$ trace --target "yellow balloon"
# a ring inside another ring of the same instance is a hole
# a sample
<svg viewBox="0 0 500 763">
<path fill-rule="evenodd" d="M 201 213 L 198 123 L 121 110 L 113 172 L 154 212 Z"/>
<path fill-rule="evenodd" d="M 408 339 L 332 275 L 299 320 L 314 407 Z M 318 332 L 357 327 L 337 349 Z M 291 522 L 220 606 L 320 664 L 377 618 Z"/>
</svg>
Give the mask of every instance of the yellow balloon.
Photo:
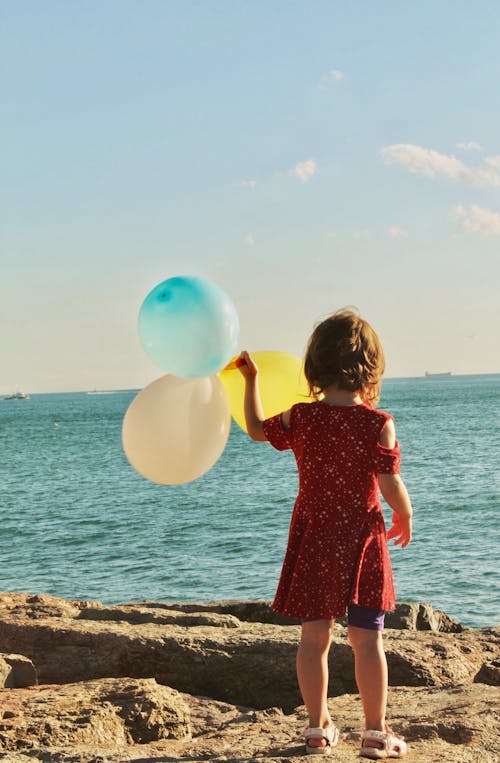
<svg viewBox="0 0 500 763">
<path fill-rule="evenodd" d="M 223 452 L 229 435 L 231 418 L 226 392 L 218 376 L 198 378 L 181 378 L 166 374 L 149 385 L 134 398 L 125 415 L 122 428 L 122 443 L 127 458 L 136 471 L 146 478 L 159 484 L 170 485 L 184 484 L 201 476 L 213 466 Z"/>
<path fill-rule="evenodd" d="M 311 402 L 309 395 L 308 386 L 303 371 L 303 364 L 300 358 L 289 353 L 277 351 L 259 351 L 250 353 L 259 369 L 259 390 L 264 413 L 267 418 L 286 410 L 296 403 L 301 402 Z M 227 392 L 232 417 L 243 430 L 247 432 L 244 414 L 244 395 L 245 385 L 243 376 L 232 361 L 228 367 L 220 372 L 219 376 Z"/>
</svg>

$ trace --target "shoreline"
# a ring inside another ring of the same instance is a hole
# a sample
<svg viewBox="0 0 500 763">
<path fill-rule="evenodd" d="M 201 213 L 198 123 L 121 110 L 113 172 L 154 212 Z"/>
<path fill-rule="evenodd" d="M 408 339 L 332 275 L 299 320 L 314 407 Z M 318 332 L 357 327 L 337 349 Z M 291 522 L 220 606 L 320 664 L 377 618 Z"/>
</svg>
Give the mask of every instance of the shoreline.
<svg viewBox="0 0 500 763">
<path fill-rule="evenodd" d="M 229 614 L 233 612 L 233 607 L 241 612 L 241 607 L 244 603 L 251 610 L 252 604 L 260 608 L 265 603 L 269 608 L 272 600 L 260 597 L 245 599 L 234 597 L 215 600 L 211 598 L 200 597 L 196 599 L 168 598 L 135 598 L 131 600 L 126 600 L 121 597 L 113 597 L 109 599 L 102 597 L 95 599 L 91 596 L 74 596 L 47 592 L 43 590 L 26 591 L 14 589 L 7 593 L 31 597 L 35 596 L 50 597 L 59 600 L 78 602 L 85 602 L 94 601 L 106 607 L 115 607 L 135 605 L 139 605 L 143 602 L 155 602 L 161 606 L 175 609 L 187 607 L 196 610 L 224 611 Z M 480 630 L 482 629 L 500 627 L 500 621 L 489 620 L 482 623 L 470 623 L 429 602 L 422 606 L 420 599 L 411 597 L 406 597 L 395 602 L 397 608 L 402 604 L 428 607 L 435 612 L 442 613 L 460 625 L 462 629 Z M 268 622 L 279 622 L 284 625 L 293 625 L 301 622 L 275 613 L 275 619 Z M 386 615 L 386 630 L 394 627 L 388 623 L 397 622 L 392 619 L 395 614 L 389 611 Z M 343 618 L 337 618 L 336 622 L 343 622 Z M 6 592 L 0 592 L 0 597 Z"/>
</svg>

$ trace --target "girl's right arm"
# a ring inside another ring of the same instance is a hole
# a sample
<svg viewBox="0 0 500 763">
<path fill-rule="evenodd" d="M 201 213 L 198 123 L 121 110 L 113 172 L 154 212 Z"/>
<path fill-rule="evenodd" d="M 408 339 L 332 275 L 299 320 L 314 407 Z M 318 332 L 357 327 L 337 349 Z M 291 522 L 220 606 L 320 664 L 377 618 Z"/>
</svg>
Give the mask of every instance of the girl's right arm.
<svg viewBox="0 0 500 763">
<path fill-rule="evenodd" d="M 393 510 L 392 525 L 387 534 L 388 539 L 395 538 L 395 545 L 400 545 L 404 548 L 410 543 L 412 535 L 412 505 L 405 485 L 399 474 L 391 474 L 379 473 L 378 478 L 379 486 L 384 499 Z M 396 441 L 394 424 L 391 418 L 381 432 L 379 443 L 383 446 L 390 449 L 394 448 Z"/>
<path fill-rule="evenodd" d="M 244 411 L 246 424 L 248 433 L 251 439 L 258 441 L 268 441 L 263 429 L 264 415 L 260 398 L 258 383 L 258 368 L 248 352 L 244 351 L 240 354 L 239 362 L 237 364 L 239 370 L 243 376 L 245 381 Z"/>
</svg>

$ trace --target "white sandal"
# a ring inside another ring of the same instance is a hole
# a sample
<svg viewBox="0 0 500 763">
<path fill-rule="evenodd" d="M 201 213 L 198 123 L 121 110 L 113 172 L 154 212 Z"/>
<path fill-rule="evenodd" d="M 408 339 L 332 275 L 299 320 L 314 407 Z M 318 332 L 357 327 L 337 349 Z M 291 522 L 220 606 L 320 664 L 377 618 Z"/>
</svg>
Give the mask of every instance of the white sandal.
<svg viewBox="0 0 500 763">
<path fill-rule="evenodd" d="M 383 732 L 376 730 L 365 730 L 362 735 L 360 755 L 372 759 L 399 758 L 403 757 L 407 751 L 407 746 L 404 740 L 395 736 L 389 731 Z M 368 741 L 380 743 L 381 747 L 366 745 Z"/>
<path fill-rule="evenodd" d="M 315 754 L 330 755 L 333 747 L 337 746 L 339 739 L 339 730 L 333 725 L 326 728 L 314 727 L 307 728 L 305 732 L 306 754 Z M 310 746 L 308 743 L 310 739 L 323 739 L 326 741 L 326 745 L 316 746 Z"/>
</svg>

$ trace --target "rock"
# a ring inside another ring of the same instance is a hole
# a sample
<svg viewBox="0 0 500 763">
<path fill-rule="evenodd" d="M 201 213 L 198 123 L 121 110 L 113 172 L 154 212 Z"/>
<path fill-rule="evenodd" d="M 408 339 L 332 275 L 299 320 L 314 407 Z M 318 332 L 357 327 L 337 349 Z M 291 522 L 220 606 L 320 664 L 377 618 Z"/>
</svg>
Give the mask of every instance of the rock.
<svg viewBox="0 0 500 763">
<path fill-rule="evenodd" d="M 385 643 L 391 685 L 408 686 L 450 686 L 472 682 L 479 666 L 493 643 L 498 643 L 500 631 L 493 640 L 485 639 L 486 645 L 482 640 L 483 636 L 481 632 L 468 631 L 461 634 L 451 634 L 398 633 L 386 636 Z"/>
<path fill-rule="evenodd" d="M 21 688 L 35 685 L 37 682 L 37 676 L 35 667 L 30 659 L 22 655 L 12 654 L 4 654 L 0 653 L 0 688 Z"/>
<path fill-rule="evenodd" d="M 142 744 L 169 738 L 181 739 L 190 735 L 189 708 L 179 693 L 167 687 L 160 686 L 152 679 L 143 680 L 123 679 L 103 679 L 99 681 L 76 683 L 58 687 L 40 686 L 33 690 L 17 690 L 6 697 L 1 695 L 3 715 L 0 719 L 0 749 L 9 751 L 34 750 L 45 747 L 92 745 L 119 747 L 131 744 Z"/>
<path fill-rule="evenodd" d="M 289 618 L 273 611 L 271 607 L 271 602 L 263 600 L 250 601 L 246 600 L 228 600 L 216 602 L 198 603 L 189 602 L 163 603 L 148 601 L 137 602 L 133 606 L 147 608 L 175 610 L 190 613 L 212 612 L 222 614 L 233 615 L 241 621 L 286 625 L 300 624 L 300 620 Z M 445 632 L 462 632 L 463 626 L 440 610 L 436 610 L 429 605 L 410 602 L 397 602 L 395 611 L 386 614 L 385 624 L 387 629 L 426 630 Z M 340 618 L 337 622 L 342 625 L 347 625 L 346 618 Z"/>
<path fill-rule="evenodd" d="M 282 763 L 292 760 L 298 763 L 310 763 L 311 758 L 305 755 L 302 734 L 307 722 L 305 710 L 301 705 L 286 716 L 277 707 L 258 711 L 200 697 L 181 695 L 192 717 L 192 737 L 164 738 L 139 744 L 132 742 L 125 744 L 122 736 L 118 742 L 110 735 L 103 740 L 97 725 L 95 736 L 87 724 L 87 742 L 82 742 L 76 724 L 69 727 L 63 743 L 47 746 L 39 741 L 31 748 L 7 751 L 0 759 L 12 763 L 26 763 L 38 760 L 47 763 L 139 763 L 167 761 L 171 763 L 209 760 L 215 763 Z M 500 751 L 495 714 L 498 691 L 493 687 L 470 684 L 459 689 L 393 688 L 389 690 L 390 721 L 396 732 L 405 735 L 409 745 L 409 760 L 442 763 L 497 763 Z M 337 763 L 354 763 L 359 760 L 358 754 L 362 724 L 361 703 L 356 695 L 343 695 L 329 701 L 330 710 L 341 732 L 341 739 L 332 759 Z M 49 725 L 57 726 L 59 721 L 50 702 L 40 702 L 38 710 Z M 11 694 L 27 695 L 28 690 L 17 690 Z M 69 734 L 69 728 L 76 730 L 74 737 Z"/>
<path fill-rule="evenodd" d="M 24 618 L 31 619 L 39 619 L 47 617 L 75 617 L 88 606 L 99 607 L 103 607 L 99 602 L 75 601 L 61 599 L 48 595 L 33 595 L 29 594 L 0 592 L 0 615 L 7 613 L 14 615 L 19 614 Z"/>
<path fill-rule="evenodd" d="M 188 693 L 260 709 L 278 705 L 288 713 L 301 702 L 295 676 L 295 656 L 300 630 L 296 625 L 280 626 L 269 623 L 243 622 L 236 628 L 196 625 L 163 624 L 161 620 L 167 610 L 161 607 L 138 607 L 138 619 L 142 619 L 144 608 L 151 618 L 148 622 L 133 623 L 116 618 L 126 616 L 133 620 L 132 605 L 106 608 L 87 606 L 82 617 L 82 610 L 71 603 L 71 616 L 61 616 L 65 604 L 55 607 L 56 615 L 39 618 L 31 599 L 23 602 L 28 614 L 24 615 L 22 595 L 17 595 L 17 602 L 0 613 L 0 650 L 20 652 L 34 661 L 41 682 L 48 683 L 65 683 L 109 677 L 153 677 L 160 683 Z M 461 634 L 427 631 L 388 630 L 385 638 L 390 684 L 396 686 L 446 686 L 472 682 L 484 663 L 495 657 L 499 633 L 495 628 L 475 631 L 466 628 Z M 330 659 L 331 672 L 330 693 L 336 695 L 356 691 L 352 650 L 347 641 L 345 629 L 337 624 Z M 46 613 L 46 601 L 39 604 Z"/>
<path fill-rule="evenodd" d="M 427 630 L 450 633 L 458 633 L 464 630 L 462 625 L 441 611 L 433 609 L 430 605 L 410 602 L 398 602 L 395 611 L 386 613 L 385 624 L 387 629 L 399 629 L 423 631 Z"/>
<path fill-rule="evenodd" d="M 284 628 L 269 625 L 247 624 L 237 629 L 216 628 L 204 626 L 185 627 L 153 624 L 130 625 L 126 622 L 52 618 L 27 622 L 18 616 L 14 618 L 4 617 L 0 622 L 0 648 L 6 651 L 15 648 L 31 658 L 37 667 L 40 682 L 46 683 L 63 683 L 107 677 L 155 677 L 158 682 L 189 693 L 207 695 L 221 700 L 260 708 L 282 703 L 289 710 L 300 701 L 295 679 L 295 654 L 297 642 L 297 628 Z"/>
<path fill-rule="evenodd" d="M 226 602 L 177 606 L 152 602 L 106 607 L 96 602 L 67 602 L 51 597 L 0 593 L 0 651 L 22 653 L 36 665 L 41 681 L 57 684 L 25 688 L 0 689 L 0 760 L 9 763 L 111 763 L 209 760 L 230 763 L 305 761 L 302 733 L 307 721 L 295 678 L 295 653 L 301 629 L 287 620 L 284 626 L 272 621 L 268 602 Z M 391 726 L 409 740 L 412 759 L 435 763 L 496 763 L 500 756 L 496 711 L 498 704 L 498 628 L 447 630 L 445 615 L 434 618 L 435 611 L 422 605 L 399 604 L 400 628 L 387 630 L 385 640 L 391 685 L 389 696 Z M 341 743 L 335 752 L 335 763 L 353 763 L 358 757 L 362 711 L 354 680 L 353 657 L 343 625 L 336 624 L 331 657 L 330 707 L 341 730 Z M 193 735 L 189 738 L 189 714 Z"/>
<path fill-rule="evenodd" d="M 240 626 L 238 618 L 230 614 L 222 614 L 207 612 L 199 612 L 187 613 L 165 608 L 158 605 L 153 609 L 138 605 L 125 605 L 106 607 L 101 606 L 97 607 L 91 606 L 81 610 L 78 615 L 79 619 L 93 620 L 120 621 L 135 624 L 153 623 L 161 625 L 173 624 L 181 626 L 187 626 L 202 625 L 227 628 L 236 628 Z"/>
<path fill-rule="evenodd" d="M 496 659 L 484 662 L 480 669 L 474 678 L 475 682 L 487 684 L 494 686 L 500 686 L 500 659 Z"/>
<path fill-rule="evenodd" d="M 272 611 L 270 601 L 262 600 L 226 600 L 202 603 L 190 602 L 161 603 L 147 600 L 135 603 L 141 607 L 164 608 L 190 613 L 210 612 L 235 616 L 239 621 L 287 625 L 300 624 L 300 620 L 296 620 Z"/>
</svg>

